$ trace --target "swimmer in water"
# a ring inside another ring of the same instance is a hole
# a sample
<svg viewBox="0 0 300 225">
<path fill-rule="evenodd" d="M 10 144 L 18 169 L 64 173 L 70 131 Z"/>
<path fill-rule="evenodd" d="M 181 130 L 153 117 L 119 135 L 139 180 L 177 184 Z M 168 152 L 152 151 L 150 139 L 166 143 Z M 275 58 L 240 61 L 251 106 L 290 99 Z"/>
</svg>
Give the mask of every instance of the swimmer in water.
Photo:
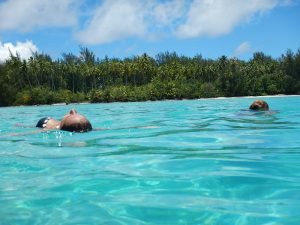
<svg viewBox="0 0 300 225">
<path fill-rule="evenodd" d="M 71 109 L 69 113 L 65 115 L 61 121 L 56 120 L 50 117 L 45 117 L 39 120 L 36 126 L 45 130 L 61 130 L 73 132 L 87 132 L 92 130 L 93 129 L 91 124 L 88 119 L 84 116 L 77 113 L 76 109 Z"/>
<path fill-rule="evenodd" d="M 249 109 L 259 111 L 267 111 L 269 110 L 269 106 L 268 106 L 267 102 L 266 102 L 262 100 L 256 100 L 250 105 Z"/>
<path fill-rule="evenodd" d="M 37 123 L 35 127 L 41 128 L 43 128 L 38 130 L 27 132 L 17 133 L 13 133 L 7 134 L 3 136 L 0 136 L 0 138 L 4 138 L 10 136 L 23 136 L 25 135 L 39 133 L 45 131 L 56 130 L 60 130 L 80 133 L 92 131 L 106 130 L 110 130 L 133 129 L 150 129 L 159 128 L 156 126 L 138 126 L 123 128 L 113 128 L 115 129 L 107 128 L 93 128 L 89 120 L 84 116 L 78 113 L 75 109 L 71 109 L 69 113 L 64 116 L 61 121 L 56 120 L 50 117 L 45 117 L 40 119 Z M 15 124 L 15 126 L 31 128 L 33 128 L 33 126 L 28 126 L 21 124 Z"/>
<path fill-rule="evenodd" d="M 43 130 L 61 130 L 73 132 L 86 132 L 94 130 L 96 131 L 99 130 L 112 130 L 108 128 L 93 128 L 91 124 L 88 119 L 84 116 L 77 113 L 76 109 L 72 109 L 69 113 L 65 115 L 61 121 L 58 121 L 50 117 L 45 117 L 39 120 L 37 124 L 36 123 L 36 127 L 43 128 Z M 133 126 L 135 127 L 119 128 L 115 128 L 116 130 L 121 129 L 137 128 L 142 128 L 151 129 L 158 128 L 158 126 Z"/>
</svg>

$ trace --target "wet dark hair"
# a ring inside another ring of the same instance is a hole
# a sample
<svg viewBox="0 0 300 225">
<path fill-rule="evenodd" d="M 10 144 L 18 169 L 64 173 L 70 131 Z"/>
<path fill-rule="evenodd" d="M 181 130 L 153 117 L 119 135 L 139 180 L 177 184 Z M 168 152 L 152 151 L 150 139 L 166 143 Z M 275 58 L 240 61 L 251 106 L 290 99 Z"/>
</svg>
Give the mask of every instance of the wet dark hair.
<svg viewBox="0 0 300 225">
<path fill-rule="evenodd" d="M 259 108 L 260 107 L 256 104 L 252 104 L 249 108 L 249 109 L 254 110 L 258 110 Z"/>
<path fill-rule="evenodd" d="M 37 122 L 36 127 L 43 128 L 45 128 L 47 123 L 50 118 L 51 117 L 45 117 L 43 118 L 42 118 Z"/>
<path fill-rule="evenodd" d="M 84 123 L 74 123 L 70 125 L 68 125 L 62 124 L 61 128 L 60 129 L 65 131 L 76 132 L 87 132 L 92 130 L 92 125 L 88 122 Z"/>
<path fill-rule="evenodd" d="M 249 109 L 254 110 L 269 110 L 269 108 L 268 103 L 262 100 L 257 100 L 255 101 L 250 105 Z"/>
</svg>

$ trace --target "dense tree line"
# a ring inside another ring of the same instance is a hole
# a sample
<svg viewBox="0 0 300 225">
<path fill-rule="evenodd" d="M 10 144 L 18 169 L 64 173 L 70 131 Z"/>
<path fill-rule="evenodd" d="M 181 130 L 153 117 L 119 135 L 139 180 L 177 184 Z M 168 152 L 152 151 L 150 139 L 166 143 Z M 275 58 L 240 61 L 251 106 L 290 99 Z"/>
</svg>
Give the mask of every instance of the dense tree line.
<svg viewBox="0 0 300 225">
<path fill-rule="evenodd" d="M 188 99 L 208 97 L 286 94 L 300 94 L 300 49 L 295 53 L 289 50 L 279 58 L 275 59 L 260 52 L 254 53 L 252 58 L 247 61 L 222 56 L 216 60 L 206 59 L 199 55 L 192 57 L 179 56 L 175 53 L 160 53 L 154 58 L 146 54 L 121 60 L 116 58 L 98 59 L 93 52 L 86 48 L 80 48 L 79 57 L 72 54 L 63 54 L 61 59 L 54 60 L 47 54 L 34 53 L 28 60 L 22 60 L 19 55 L 11 55 L 9 59 L 0 64 L 0 106 L 15 105 L 48 104 L 60 102 L 80 102 L 84 101 L 97 102 L 158 100 L 165 99 Z"/>
</svg>

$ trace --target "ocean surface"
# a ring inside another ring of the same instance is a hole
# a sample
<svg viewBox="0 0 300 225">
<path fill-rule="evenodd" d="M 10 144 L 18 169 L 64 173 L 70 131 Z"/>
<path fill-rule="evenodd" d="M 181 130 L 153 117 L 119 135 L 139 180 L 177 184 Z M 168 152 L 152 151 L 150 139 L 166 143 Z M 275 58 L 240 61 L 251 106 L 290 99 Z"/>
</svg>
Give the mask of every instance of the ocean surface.
<svg viewBox="0 0 300 225">
<path fill-rule="evenodd" d="M 269 112 L 254 112 L 247 109 L 255 98 L 241 98 L 125 103 L 85 104 L 57 106 L 9 107 L 0 108 L 0 225 L 12 225 L 105 224 L 113 225 L 180 224 L 281 225 L 300 225 L 300 97 L 280 97 L 272 98 L 264 97 L 271 109 Z M 59 120 L 72 108 L 76 108 L 78 112 L 86 116 L 97 130 L 86 133 L 72 133 L 61 131 L 51 131 L 34 133 L 37 129 L 33 127 L 41 117 L 50 116 Z"/>
</svg>

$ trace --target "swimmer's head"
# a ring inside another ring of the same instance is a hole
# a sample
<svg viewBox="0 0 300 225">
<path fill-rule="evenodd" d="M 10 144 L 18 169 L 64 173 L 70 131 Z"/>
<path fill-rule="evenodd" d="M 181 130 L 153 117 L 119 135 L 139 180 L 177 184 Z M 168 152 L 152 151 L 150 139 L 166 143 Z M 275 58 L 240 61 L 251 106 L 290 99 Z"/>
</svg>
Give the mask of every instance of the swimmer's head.
<svg viewBox="0 0 300 225">
<path fill-rule="evenodd" d="M 250 105 L 249 109 L 254 110 L 269 110 L 269 106 L 268 106 L 267 102 L 266 102 L 262 100 L 256 100 Z"/>
<path fill-rule="evenodd" d="M 42 128 L 45 129 L 58 129 L 59 127 L 60 122 L 52 118 L 48 117 L 43 117 L 45 118 L 42 118 L 37 122 L 36 127 Z"/>
<path fill-rule="evenodd" d="M 60 123 L 60 129 L 63 130 L 73 132 L 87 132 L 92 130 L 92 126 L 88 119 L 85 116 L 78 114 L 76 110 L 75 109 L 71 109 L 69 113 L 64 116 Z"/>
<path fill-rule="evenodd" d="M 50 118 L 49 117 L 45 117 L 43 118 L 42 118 L 37 122 L 36 127 L 43 128 L 45 128 L 47 123 Z"/>
</svg>

